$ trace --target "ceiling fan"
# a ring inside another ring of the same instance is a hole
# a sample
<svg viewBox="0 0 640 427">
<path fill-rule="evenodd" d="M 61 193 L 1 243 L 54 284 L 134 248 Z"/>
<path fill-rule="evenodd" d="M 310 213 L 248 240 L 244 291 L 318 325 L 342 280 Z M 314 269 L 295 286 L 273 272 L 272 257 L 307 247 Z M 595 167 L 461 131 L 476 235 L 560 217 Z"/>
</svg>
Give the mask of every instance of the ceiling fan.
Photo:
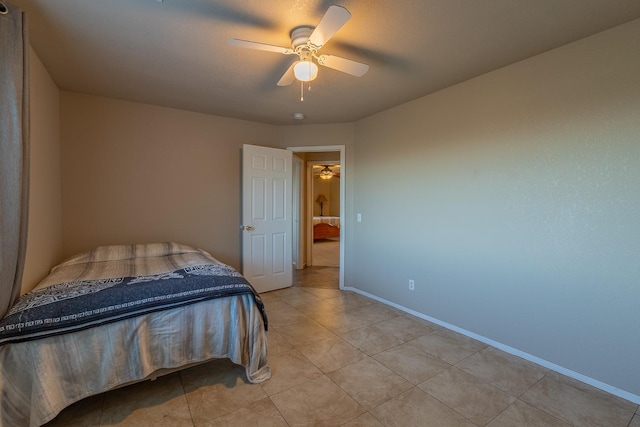
<svg viewBox="0 0 640 427">
<path fill-rule="evenodd" d="M 351 17 L 350 12 L 342 6 L 332 5 L 328 9 L 323 17 L 315 28 L 311 26 L 299 26 L 293 29 L 290 34 L 291 40 L 291 48 L 282 47 L 263 43 L 232 38 L 228 41 L 230 45 L 240 47 L 298 56 L 298 60 L 291 65 L 277 83 L 278 86 L 287 86 L 292 84 L 296 78 L 303 83 L 314 80 L 317 76 L 318 68 L 314 60 L 320 65 L 359 77 L 365 74 L 370 69 L 368 65 L 333 55 L 319 54 L 318 52 L 329 40 Z"/>
<path fill-rule="evenodd" d="M 320 165 L 322 166 L 318 166 L 318 168 L 323 167 L 319 173 L 317 175 L 320 179 L 327 180 L 333 178 L 333 177 L 340 178 L 340 173 L 334 171 L 330 169 L 329 165 Z M 335 167 L 335 165 L 331 167 Z M 316 166 L 313 167 L 316 168 Z"/>
</svg>

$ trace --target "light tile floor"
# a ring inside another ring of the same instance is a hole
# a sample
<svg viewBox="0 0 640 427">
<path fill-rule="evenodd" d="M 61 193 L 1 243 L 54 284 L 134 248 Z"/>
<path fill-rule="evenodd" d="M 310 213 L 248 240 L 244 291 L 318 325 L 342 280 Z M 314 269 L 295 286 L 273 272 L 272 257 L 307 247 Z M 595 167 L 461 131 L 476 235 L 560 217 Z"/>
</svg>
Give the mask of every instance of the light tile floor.
<svg viewBox="0 0 640 427">
<path fill-rule="evenodd" d="M 533 426 L 575 426 L 640 427 L 640 410 L 638 405 L 616 397 L 541 367 L 357 294 L 336 290 L 336 269 L 315 268 L 298 272 L 296 287 L 263 294 L 270 320 L 269 341 L 269 361 L 273 378 L 257 386 L 246 383 L 242 369 L 225 360 L 215 361 L 150 381 L 130 386 L 86 399 L 65 410 L 48 426 L 350 426 L 488 426 L 492 427 Z"/>
</svg>

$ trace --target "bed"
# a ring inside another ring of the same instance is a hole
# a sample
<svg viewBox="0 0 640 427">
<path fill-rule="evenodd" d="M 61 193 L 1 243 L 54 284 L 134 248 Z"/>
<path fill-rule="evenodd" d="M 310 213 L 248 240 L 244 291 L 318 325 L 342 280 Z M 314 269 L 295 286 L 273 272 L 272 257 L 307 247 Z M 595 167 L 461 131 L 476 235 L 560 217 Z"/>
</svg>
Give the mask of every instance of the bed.
<svg viewBox="0 0 640 427">
<path fill-rule="evenodd" d="M 218 358 L 226 358 L 244 367 L 248 382 L 259 383 L 271 377 L 267 361 L 267 318 L 261 298 L 242 275 L 231 267 L 218 261 L 205 251 L 176 243 L 104 246 L 70 258 L 52 269 L 50 274 L 32 291 L 20 297 L 0 322 L 0 426 L 39 426 L 54 418 L 62 409 L 83 398 Z"/>
<path fill-rule="evenodd" d="M 340 238 L 340 218 L 336 216 L 317 216 L 313 218 L 313 240 L 335 238 Z"/>
</svg>

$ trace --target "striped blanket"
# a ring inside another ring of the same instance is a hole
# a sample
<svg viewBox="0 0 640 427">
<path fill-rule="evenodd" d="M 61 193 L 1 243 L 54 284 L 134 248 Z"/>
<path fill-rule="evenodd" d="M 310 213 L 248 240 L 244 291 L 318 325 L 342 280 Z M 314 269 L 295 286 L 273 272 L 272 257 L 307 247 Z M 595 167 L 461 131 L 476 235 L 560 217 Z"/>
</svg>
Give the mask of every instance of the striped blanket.
<svg viewBox="0 0 640 427">
<path fill-rule="evenodd" d="M 267 319 L 262 300 L 245 278 L 233 268 L 216 260 L 205 251 L 173 243 L 105 246 L 78 255 L 53 268 L 50 274 L 35 289 L 19 298 L 0 322 L 0 344 L 25 341 L 84 329 L 147 313 L 173 308 L 204 300 L 242 294 L 251 294 L 262 314 L 266 330 Z"/>
</svg>

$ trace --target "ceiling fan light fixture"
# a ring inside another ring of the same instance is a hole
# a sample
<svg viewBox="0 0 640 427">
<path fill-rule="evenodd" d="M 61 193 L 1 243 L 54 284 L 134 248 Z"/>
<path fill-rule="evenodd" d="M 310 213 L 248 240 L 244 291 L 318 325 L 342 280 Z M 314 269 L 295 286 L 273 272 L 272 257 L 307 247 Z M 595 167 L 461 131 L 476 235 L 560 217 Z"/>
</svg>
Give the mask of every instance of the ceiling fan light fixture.
<svg viewBox="0 0 640 427">
<path fill-rule="evenodd" d="M 325 166 L 321 171 L 319 175 L 320 178 L 325 180 L 330 179 L 332 178 L 334 174 L 328 166 Z"/>
<path fill-rule="evenodd" d="M 309 91 L 311 87 L 310 82 L 317 78 L 319 65 L 358 77 L 363 76 L 370 69 L 368 65 L 337 56 L 325 54 L 318 54 L 319 50 L 331 39 L 336 32 L 344 26 L 351 17 L 351 13 L 344 7 L 336 5 L 330 5 L 317 26 L 301 25 L 293 28 L 290 33 L 291 44 L 290 48 L 252 41 L 232 38 L 227 42 L 234 46 L 290 55 L 297 55 L 298 60 L 291 63 L 278 82 L 276 86 L 289 86 L 296 80 L 300 82 L 300 100 L 304 102 L 304 87 L 306 82 Z"/>
<path fill-rule="evenodd" d="M 294 74 L 296 78 L 300 81 L 304 82 L 308 82 L 313 80 L 317 77 L 318 73 L 318 66 L 314 63 L 309 60 L 304 60 L 296 63 L 294 67 Z"/>
</svg>

